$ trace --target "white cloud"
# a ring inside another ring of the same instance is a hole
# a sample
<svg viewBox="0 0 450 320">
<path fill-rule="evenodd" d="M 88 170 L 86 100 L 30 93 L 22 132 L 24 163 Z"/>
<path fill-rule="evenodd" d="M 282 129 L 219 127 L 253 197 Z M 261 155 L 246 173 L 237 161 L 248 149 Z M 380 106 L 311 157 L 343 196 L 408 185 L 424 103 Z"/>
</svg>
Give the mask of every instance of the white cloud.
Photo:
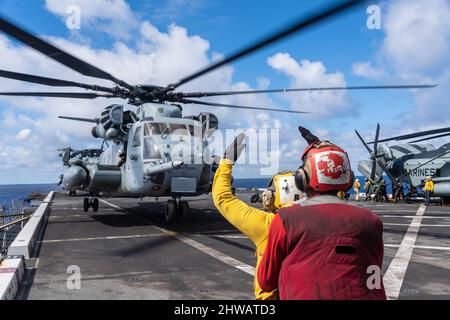
<svg viewBox="0 0 450 320">
<path fill-rule="evenodd" d="M 16 139 L 19 140 L 24 140 L 28 138 L 31 132 L 31 130 L 27 128 L 26 129 L 22 129 L 16 136 Z"/>
<path fill-rule="evenodd" d="M 381 52 L 391 68 L 396 71 L 404 81 L 423 83 L 438 83 L 439 87 L 428 90 L 414 90 L 413 95 L 413 107 L 411 112 L 405 114 L 403 120 L 405 125 L 420 129 L 430 125 L 443 126 L 450 124 L 450 109 L 448 105 L 450 101 L 450 7 L 449 1 L 441 0 L 422 1 L 418 0 L 405 1 L 399 0 L 394 2 L 388 7 L 385 22 L 385 38 L 381 48 Z"/>
<path fill-rule="evenodd" d="M 369 61 L 365 61 L 367 62 L 358 62 L 353 64 L 352 66 L 352 70 L 353 74 L 370 79 L 373 79 L 378 80 L 386 76 L 385 71 L 381 69 L 373 67 L 371 62 Z"/>
<path fill-rule="evenodd" d="M 312 61 L 306 60 L 297 61 L 287 53 L 278 53 L 268 58 L 267 62 L 271 67 L 287 76 L 291 82 L 290 87 L 295 88 L 347 86 L 343 73 L 339 72 L 331 73 L 327 72 L 325 65 L 319 61 Z M 355 113 L 353 105 L 345 91 L 313 91 L 309 92 L 295 92 L 282 95 L 290 104 L 293 109 L 303 111 L 307 111 L 312 113 L 309 117 L 316 118 L 321 118 L 333 116 L 341 117 L 351 115 Z"/>
<path fill-rule="evenodd" d="M 448 63 L 450 56 L 450 46 L 449 42 L 450 30 L 450 5 L 448 1 L 444 0 L 431 0 L 427 1 L 417 0 L 399 0 L 393 2 L 388 6 L 384 21 L 384 27 L 386 34 L 382 47 L 382 51 L 392 62 L 393 67 L 404 76 L 409 77 L 414 75 L 439 71 L 438 67 L 445 63 L 448 67 Z"/>
<path fill-rule="evenodd" d="M 384 8 L 382 28 L 385 35 L 378 49 L 374 55 L 374 65 L 371 61 L 354 63 L 352 68 L 354 74 L 376 80 L 382 79 L 395 83 L 422 84 L 438 84 L 438 88 L 413 90 L 410 110 L 402 115 L 395 127 L 394 134 L 404 128 L 412 130 L 424 130 L 431 127 L 441 127 L 450 125 L 450 79 L 450 3 L 445 0 L 432 0 L 428 1 L 416 0 L 397 0 L 387 3 Z"/>
<path fill-rule="evenodd" d="M 46 0 L 46 6 L 47 10 L 62 18 L 65 22 L 69 16 L 68 9 L 72 6 L 78 6 L 81 14 L 81 28 L 95 29 L 98 31 L 102 31 L 107 33 L 114 38 L 128 38 L 132 29 L 136 28 L 139 24 L 136 22 L 137 18 L 132 11 L 128 3 L 123 0 Z"/>
</svg>

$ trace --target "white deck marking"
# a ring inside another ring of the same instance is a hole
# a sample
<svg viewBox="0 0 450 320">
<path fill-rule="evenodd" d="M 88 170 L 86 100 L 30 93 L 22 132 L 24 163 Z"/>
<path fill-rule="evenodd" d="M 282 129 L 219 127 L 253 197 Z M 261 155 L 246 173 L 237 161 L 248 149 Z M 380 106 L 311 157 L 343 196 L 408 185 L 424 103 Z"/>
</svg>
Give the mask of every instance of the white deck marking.
<svg viewBox="0 0 450 320">
<path fill-rule="evenodd" d="M 212 248 L 202 244 L 182 234 L 175 233 L 164 228 L 153 225 L 153 227 L 167 234 L 171 235 L 177 239 L 190 246 L 199 250 L 224 263 L 242 271 L 254 277 L 255 271 L 255 267 L 251 266 L 240 261 L 236 259 L 226 255 Z M 102 202 L 112 207 L 117 209 L 126 211 L 126 209 L 120 207 L 105 200 L 99 199 Z"/>
<path fill-rule="evenodd" d="M 432 246 L 426 246 L 416 245 L 415 244 L 414 249 L 420 249 L 433 250 L 437 250 L 450 251 L 450 247 Z M 401 246 L 397 244 L 396 244 L 384 244 L 385 247 L 392 248 L 397 248 Z"/>
<path fill-rule="evenodd" d="M 426 207 L 422 204 L 418 209 L 403 239 L 395 256 L 391 262 L 383 278 L 385 288 L 388 299 L 393 300 L 398 299 L 403 281 L 410 261 L 422 220 Z"/>
<path fill-rule="evenodd" d="M 410 215 L 405 216 L 391 215 L 379 215 L 379 217 L 384 218 L 404 218 L 411 219 L 415 217 L 416 216 Z M 422 219 L 450 219 L 450 217 L 434 216 L 423 216 Z"/>
<path fill-rule="evenodd" d="M 255 268 L 236 259 L 226 255 L 212 248 L 202 244 L 184 235 L 179 234 L 174 236 L 177 239 L 201 251 L 222 262 L 242 271 L 254 277 L 255 272 Z"/>
<path fill-rule="evenodd" d="M 156 237 L 170 236 L 170 234 L 166 233 L 162 234 L 141 234 L 137 235 L 117 236 L 111 236 L 97 237 L 75 238 L 63 239 L 59 239 L 45 240 L 39 242 L 41 243 L 52 243 L 69 242 L 86 241 L 107 240 L 128 239 L 135 238 Z"/>
<path fill-rule="evenodd" d="M 176 232 L 166 231 L 159 234 L 141 234 L 121 236 L 112 236 L 94 237 L 78 238 L 58 239 L 54 239 L 48 240 L 38 241 L 38 243 L 53 243 L 70 242 L 87 241 L 108 240 L 129 239 L 138 238 L 155 237 L 172 236 L 176 236 L 177 234 Z M 229 235 L 213 234 L 209 234 L 210 237 L 226 238 L 235 239 L 247 239 L 247 237 L 239 235 Z M 194 236 L 205 236 L 202 234 L 191 234 Z"/>
<path fill-rule="evenodd" d="M 446 224 L 448 225 L 429 224 L 421 224 L 422 227 L 450 227 L 450 225 Z M 400 223 L 383 223 L 383 225 L 398 226 L 410 226 L 410 224 Z"/>
<path fill-rule="evenodd" d="M 404 213 L 415 213 L 416 211 L 415 209 L 411 210 L 397 210 L 381 209 L 383 210 L 379 209 L 373 209 L 371 210 L 377 213 L 393 212 Z"/>
</svg>

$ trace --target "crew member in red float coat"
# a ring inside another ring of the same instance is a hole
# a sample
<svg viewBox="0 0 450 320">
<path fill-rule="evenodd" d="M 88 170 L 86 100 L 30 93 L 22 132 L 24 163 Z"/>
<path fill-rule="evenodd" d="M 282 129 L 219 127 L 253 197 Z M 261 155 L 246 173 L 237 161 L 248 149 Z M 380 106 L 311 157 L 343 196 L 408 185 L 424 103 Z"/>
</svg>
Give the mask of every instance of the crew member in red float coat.
<svg viewBox="0 0 450 320">
<path fill-rule="evenodd" d="M 307 130 L 299 126 L 300 131 L 309 144 L 302 156 L 303 164 L 298 170 L 295 177 L 297 187 L 308 195 L 308 200 L 277 210 L 277 215 L 270 225 L 268 243 L 262 260 L 257 271 L 258 281 L 263 290 L 269 292 L 278 288 L 280 299 L 386 299 L 381 273 L 383 254 L 382 223 L 376 214 L 367 209 L 348 204 L 336 197 L 337 191 L 345 191 L 352 187 L 354 177 L 347 154 L 343 149 L 326 141 L 321 141 Z"/>
</svg>

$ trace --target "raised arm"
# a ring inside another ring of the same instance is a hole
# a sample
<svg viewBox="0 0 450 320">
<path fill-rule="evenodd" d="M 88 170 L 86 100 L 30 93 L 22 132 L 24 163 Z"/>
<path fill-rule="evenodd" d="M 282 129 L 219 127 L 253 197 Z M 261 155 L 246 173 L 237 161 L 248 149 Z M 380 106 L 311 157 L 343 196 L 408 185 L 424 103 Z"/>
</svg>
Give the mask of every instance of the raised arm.
<svg viewBox="0 0 450 320">
<path fill-rule="evenodd" d="M 246 145 L 242 144 L 245 137 L 242 133 L 236 139 L 233 144 L 228 147 L 225 153 L 224 157 L 221 161 L 215 175 L 212 189 L 212 193 L 215 206 L 224 217 L 234 226 L 244 234 L 257 246 L 263 241 L 267 239 L 268 230 L 270 223 L 274 216 L 274 214 L 252 207 L 232 194 L 231 187 L 231 177 L 233 165 Z"/>
</svg>

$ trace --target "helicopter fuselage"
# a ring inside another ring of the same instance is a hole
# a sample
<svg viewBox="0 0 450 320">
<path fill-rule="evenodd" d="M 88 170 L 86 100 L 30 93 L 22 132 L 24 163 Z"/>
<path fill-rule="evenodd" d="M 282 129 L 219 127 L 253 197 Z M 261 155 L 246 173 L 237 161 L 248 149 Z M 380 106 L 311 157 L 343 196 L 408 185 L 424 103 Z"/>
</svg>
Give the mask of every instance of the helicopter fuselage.
<svg viewBox="0 0 450 320">
<path fill-rule="evenodd" d="M 204 137 L 205 128 L 203 122 L 192 118 L 183 118 L 180 106 L 149 103 L 138 107 L 136 114 L 136 121 L 127 126 L 127 135 L 120 141 L 116 141 L 107 147 L 98 158 L 91 158 L 87 160 L 71 160 L 69 168 L 65 174 L 64 185 L 66 189 L 71 190 L 75 189 L 85 191 L 95 195 L 130 197 L 153 197 L 168 196 L 175 197 L 200 195 L 209 191 L 212 178 L 212 159 L 209 155 L 207 141 Z"/>
<path fill-rule="evenodd" d="M 403 144 L 388 146 L 384 144 L 380 144 L 378 148 L 378 153 L 392 177 L 399 178 L 409 185 L 416 188 L 421 188 L 426 177 L 431 176 L 435 182 L 433 195 L 445 198 L 450 198 L 450 144 L 445 144 L 439 148 L 435 148 L 429 144 Z M 364 174 L 366 178 L 370 178 L 370 172 L 371 162 L 367 160 L 359 161 L 358 170 Z M 376 180 L 380 179 L 383 172 L 383 170 L 377 165 L 376 176 Z"/>
</svg>

